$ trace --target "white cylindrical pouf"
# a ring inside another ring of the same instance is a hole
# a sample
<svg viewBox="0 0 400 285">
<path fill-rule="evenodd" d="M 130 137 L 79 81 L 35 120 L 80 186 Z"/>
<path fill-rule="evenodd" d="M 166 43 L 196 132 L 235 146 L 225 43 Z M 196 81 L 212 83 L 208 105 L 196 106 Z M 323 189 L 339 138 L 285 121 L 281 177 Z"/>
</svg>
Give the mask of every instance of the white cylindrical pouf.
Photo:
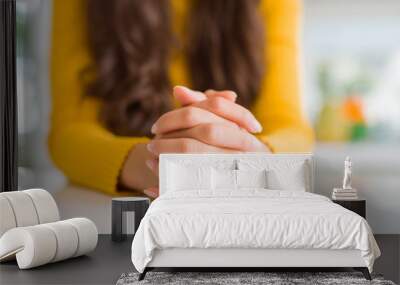
<svg viewBox="0 0 400 285">
<path fill-rule="evenodd" d="M 85 218 L 76 218 L 68 220 L 26 227 L 19 227 L 8 230 L 0 239 L 0 261 L 12 260 L 15 256 L 20 269 L 26 269 L 82 255 L 94 250 L 97 244 L 98 234 L 97 228 L 93 222 Z"/>
<path fill-rule="evenodd" d="M 57 248 L 55 256 L 51 262 L 55 262 L 73 257 L 76 252 L 78 248 L 78 244 L 79 240 L 78 234 L 74 227 L 70 223 L 63 221 L 59 221 L 52 223 L 44 224 L 41 226 L 50 228 L 56 236 L 57 242 Z"/>
<path fill-rule="evenodd" d="M 41 189 L 30 189 L 28 190 L 24 190 L 23 192 L 29 195 L 33 202 L 39 219 L 39 224 L 49 223 L 59 221 L 60 219 L 58 208 L 54 199 L 50 193 L 45 190 Z"/>
<path fill-rule="evenodd" d="M 95 249 L 98 239 L 98 233 L 97 228 L 94 223 L 90 220 L 86 218 L 75 218 L 67 220 L 63 221 L 69 223 L 74 226 L 78 233 L 78 237 L 79 241 L 78 244 L 78 248 L 74 256 L 74 257 L 85 254 Z"/>
<path fill-rule="evenodd" d="M 1 195 L 9 201 L 14 213 L 17 227 L 22 227 L 35 225 L 39 223 L 38 216 L 36 209 L 30 196 L 22 191 L 15 191 L 13 192 L 3 192 Z"/>
<path fill-rule="evenodd" d="M 51 262 L 56 253 L 57 245 L 56 237 L 53 231 L 46 227 L 39 225 L 35 225 L 37 226 L 21 227 L 15 228 L 8 231 L 4 234 L 0 240 L 0 258 L 3 258 L 8 255 L 16 255 L 17 262 L 20 269 L 26 269 L 39 266 Z"/>
<path fill-rule="evenodd" d="M 2 196 L 2 193 L 0 193 L 0 238 L 4 233 L 10 229 L 14 228 L 17 226 L 13 210 L 8 199 Z"/>
</svg>

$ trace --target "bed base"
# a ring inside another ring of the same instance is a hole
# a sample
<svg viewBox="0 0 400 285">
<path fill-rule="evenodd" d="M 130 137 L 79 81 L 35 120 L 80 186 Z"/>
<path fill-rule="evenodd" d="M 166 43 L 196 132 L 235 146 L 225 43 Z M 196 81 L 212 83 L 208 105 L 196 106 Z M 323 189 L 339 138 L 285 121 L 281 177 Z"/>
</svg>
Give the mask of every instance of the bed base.
<svg viewBox="0 0 400 285">
<path fill-rule="evenodd" d="M 146 267 L 143 272 L 139 274 L 138 281 L 142 281 L 145 277 L 147 272 L 155 270 L 157 271 L 172 272 L 170 271 L 181 272 L 243 272 L 343 272 L 347 272 L 352 269 L 356 271 L 360 271 L 363 275 L 366 280 L 372 280 L 371 276 L 367 267 L 355 267 L 333 268 L 329 268 L 325 267 L 321 268 L 316 267 L 312 268 L 293 267 L 287 268 L 280 267 L 258 268 L 240 268 L 230 267 L 226 268 L 222 267 L 184 267 L 180 268 L 162 267 Z"/>
<path fill-rule="evenodd" d="M 288 272 L 292 271 L 317 272 L 326 272 L 349 271 L 349 269 L 354 269 L 362 272 L 365 278 L 369 280 L 371 279 L 369 272 L 359 250 L 308 249 L 282 249 L 226 248 L 208 248 L 204 249 L 196 248 L 169 248 L 165 249 L 156 249 L 152 259 L 147 265 L 144 271 L 139 277 L 141 281 L 147 272 L 155 269 L 163 271 L 167 270 L 184 271 L 211 272 L 215 271 L 254 272 L 270 272 L 277 271 Z"/>
</svg>

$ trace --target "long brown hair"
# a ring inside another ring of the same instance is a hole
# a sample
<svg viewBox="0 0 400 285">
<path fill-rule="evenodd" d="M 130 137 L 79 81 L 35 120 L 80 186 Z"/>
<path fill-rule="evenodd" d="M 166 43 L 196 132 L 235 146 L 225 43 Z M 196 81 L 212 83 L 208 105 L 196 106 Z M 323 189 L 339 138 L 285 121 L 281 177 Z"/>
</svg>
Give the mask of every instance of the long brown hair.
<svg viewBox="0 0 400 285">
<path fill-rule="evenodd" d="M 94 61 L 89 70 L 93 71 L 94 78 L 87 83 L 87 93 L 102 100 L 100 119 L 109 130 L 118 135 L 149 135 L 151 126 L 158 117 L 172 108 L 171 97 L 171 85 L 168 73 L 170 49 L 180 46 L 172 33 L 170 4 L 168 0 L 88 0 L 88 33 L 90 50 Z M 257 9 L 258 0 L 193 0 L 187 23 L 188 36 L 183 46 L 187 57 L 188 67 L 191 77 L 192 87 L 198 90 L 213 89 L 219 90 L 228 89 L 236 91 L 239 95 L 238 102 L 248 107 L 254 100 L 259 90 L 264 67 L 263 52 L 263 29 Z"/>
</svg>

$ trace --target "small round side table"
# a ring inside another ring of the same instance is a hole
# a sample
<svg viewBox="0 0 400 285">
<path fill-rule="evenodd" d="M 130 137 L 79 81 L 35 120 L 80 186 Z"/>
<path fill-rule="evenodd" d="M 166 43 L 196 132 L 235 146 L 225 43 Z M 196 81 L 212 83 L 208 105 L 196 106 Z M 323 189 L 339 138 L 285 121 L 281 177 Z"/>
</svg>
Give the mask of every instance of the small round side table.
<svg viewBox="0 0 400 285">
<path fill-rule="evenodd" d="M 122 241 L 126 239 L 128 234 L 134 234 L 137 230 L 141 221 L 145 214 L 150 204 L 150 199 L 145 197 L 118 197 L 112 199 L 112 241 Z"/>
</svg>

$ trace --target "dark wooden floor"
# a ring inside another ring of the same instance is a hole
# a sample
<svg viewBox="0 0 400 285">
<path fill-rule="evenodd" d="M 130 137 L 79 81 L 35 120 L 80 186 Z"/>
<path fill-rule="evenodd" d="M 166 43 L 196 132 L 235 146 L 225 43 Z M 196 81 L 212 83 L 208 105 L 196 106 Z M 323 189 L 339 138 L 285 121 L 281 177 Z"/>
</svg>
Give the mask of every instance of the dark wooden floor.
<svg viewBox="0 0 400 285">
<path fill-rule="evenodd" d="M 130 256 L 131 239 L 121 243 L 113 243 L 109 235 L 101 235 L 96 250 L 87 256 L 80 257 L 28 270 L 19 270 L 15 262 L 9 262 L 0 265 L 0 285 L 23 284 L 115 284 L 121 274 L 125 272 L 134 271 Z M 377 235 L 376 238 L 382 252 L 382 256 L 376 261 L 374 271 L 378 273 L 384 274 L 385 278 L 393 281 L 398 284 L 400 280 L 400 235 Z"/>
<path fill-rule="evenodd" d="M 397 284 L 400 284 L 400 235 L 375 235 L 378 244 L 381 251 L 381 257 L 376 260 L 374 267 L 374 271 L 375 271 L 384 275 L 386 279 L 391 280 Z"/>
</svg>

